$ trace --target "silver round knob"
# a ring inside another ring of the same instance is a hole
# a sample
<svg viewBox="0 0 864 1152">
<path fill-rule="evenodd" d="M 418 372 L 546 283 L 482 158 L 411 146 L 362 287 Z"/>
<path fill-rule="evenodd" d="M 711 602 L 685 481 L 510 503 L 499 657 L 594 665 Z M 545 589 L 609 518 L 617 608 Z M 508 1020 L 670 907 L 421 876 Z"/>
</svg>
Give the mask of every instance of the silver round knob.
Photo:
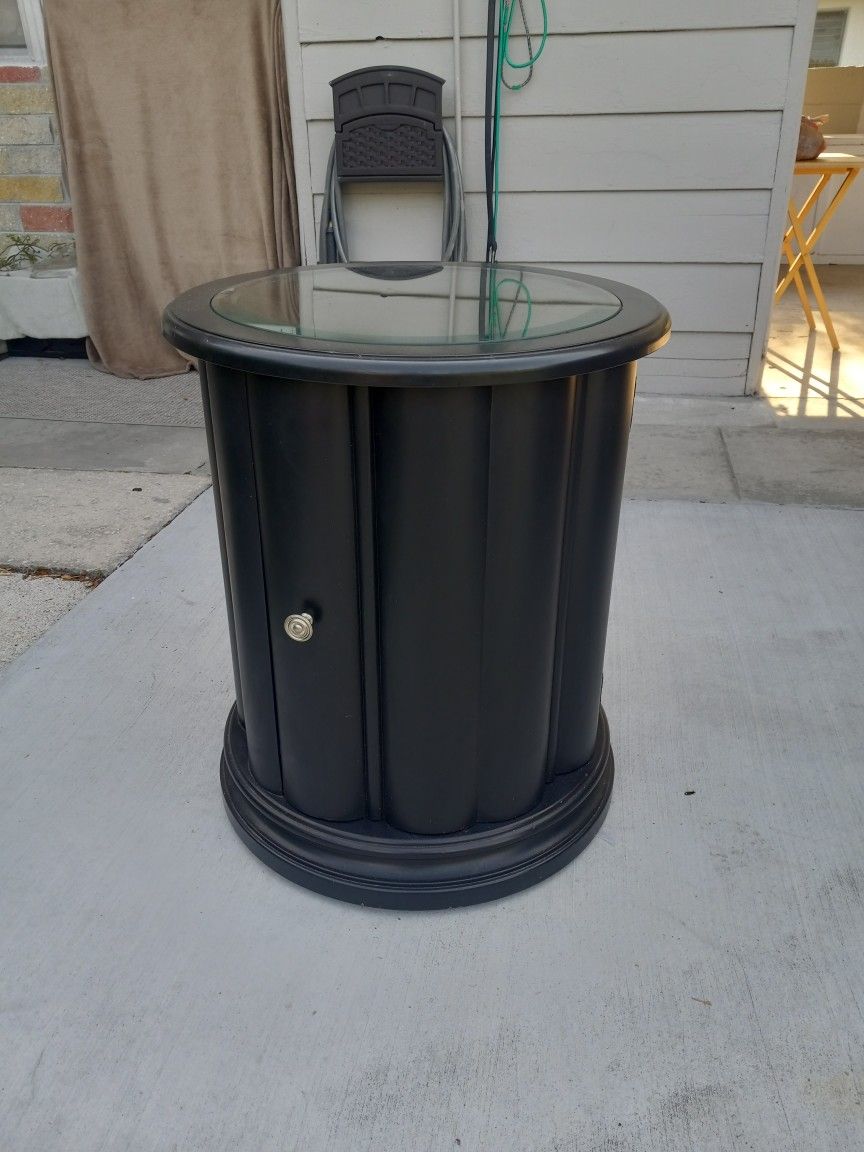
<svg viewBox="0 0 864 1152">
<path fill-rule="evenodd" d="M 310 614 L 305 612 L 300 614 L 292 614 L 287 617 L 284 622 L 284 629 L 289 638 L 298 642 L 307 642 L 312 638 L 313 632 L 313 619 Z"/>
</svg>

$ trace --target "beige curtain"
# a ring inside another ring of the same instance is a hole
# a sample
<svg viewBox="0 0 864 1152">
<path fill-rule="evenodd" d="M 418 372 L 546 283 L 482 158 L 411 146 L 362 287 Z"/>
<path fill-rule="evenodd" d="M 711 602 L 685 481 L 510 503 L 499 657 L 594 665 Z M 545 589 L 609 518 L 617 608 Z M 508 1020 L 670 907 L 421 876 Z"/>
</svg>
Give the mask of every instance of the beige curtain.
<svg viewBox="0 0 864 1152">
<path fill-rule="evenodd" d="M 184 371 L 188 362 L 161 338 L 161 310 L 176 294 L 204 281 L 241 272 L 295 264 L 299 249 L 279 0 L 44 0 L 46 29 L 75 225 L 80 280 L 90 338 L 91 359 L 113 373 L 144 378 Z"/>
</svg>

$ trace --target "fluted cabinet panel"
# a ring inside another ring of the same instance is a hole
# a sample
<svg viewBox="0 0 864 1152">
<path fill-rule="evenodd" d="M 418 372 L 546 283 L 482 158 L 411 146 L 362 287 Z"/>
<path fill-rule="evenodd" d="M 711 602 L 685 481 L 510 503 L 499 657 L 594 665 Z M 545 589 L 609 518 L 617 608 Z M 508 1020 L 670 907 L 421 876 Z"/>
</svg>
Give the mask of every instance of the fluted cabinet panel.
<svg viewBox="0 0 864 1152">
<path fill-rule="evenodd" d="M 219 466 L 214 438 L 213 425 L 210 402 L 210 389 L 208 383 L 208 365 L 202 361 L 199 366 L 199 371 L 205 427 L 211 471 L 212 486 L 225 594 L 237 714 L 242 723 L 244 716 L 242 693 L 242 683 L 238 659 L 233 597 L 227 556 L 219 472 Z"/>
<path fill-rule="evenodd" d="M 320 819 L 351 820 L 366 815 L 360 644 L 356 560 L 356 526 L 349 397 L 346 387 L 308 384 L 287 388 L 279 381 L 257 375 L 249 378 L 249 409 L 255 474 L 257 478 L 262 550 L 268 593 L 269 623 L 283 785 L 286 799 L 307 815 Z M 285 633 L 284 622 L 289 615 L 305 613 L 313 618 L 314 640 L 296 643 Z"/>
<path fill-rule="evenodd" d="M 550 767 L 553 774 L 567 773 L 587 762 L 596 742 L 601 696 L 604 650 L 628 438 L 635 390 L 636 366 L 631 365 L 587 375 L 581 379 L 576 414 L 570 488 L 568 496 L 558 620 L 557 669 L 550 732 Z"/>
<path fill-rule="evenodd" d="M 258 515 L 258 488 L 252 450 L 246 374 L 211 365 L 206 374 L 212 430 L 217 452 L 217 470 L 227 566 L 229 593 L 243 703 L 243 716 L 251 770 L 257 782 L 269 791 L 282 793 L 282 787 L 275 708 L 266 583 Z"/>
<path fill-rule="evenodd" d="M 475 820 L 488 475 L 488 448 L 491 389 L 404 390 L 378 389 L 372 401 L 380 652 L 384 811 L 389 822 L 411 832 L 451 832 L 469 825 Z"/>
<path fill-rule="evenodd" d="M 573 431 L 574 400 L 579 386 L 573 378 L 536 385 L 509 385 L 491 390 L 480 713 L 476 818 L 485 822 L 512 818 L 528 810 L 536 801 L 545 782 L 556 627 L 556 606 L 562 555 L 562 536 Z"/>
</svg>

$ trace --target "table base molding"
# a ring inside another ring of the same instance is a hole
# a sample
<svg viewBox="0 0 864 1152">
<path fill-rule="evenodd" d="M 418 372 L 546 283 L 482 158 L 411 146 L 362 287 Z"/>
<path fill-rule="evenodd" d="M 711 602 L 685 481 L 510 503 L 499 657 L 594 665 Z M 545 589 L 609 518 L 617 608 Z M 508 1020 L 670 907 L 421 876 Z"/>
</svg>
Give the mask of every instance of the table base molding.
<svg viewBox="0 0 864 1152">
<path fill-rule="evenodd" d="M 526 889 L 565 866 L 588 844 L 603 822 L 611 797 L 614 763 L 605 714 L 601 711 L 593 757 L 584 766 L 557 777 L 546 786 L 537 805 L 521 817 L 493 824 L 478 824 L 458 833 L 428 836 L 401 832 L 384 821 L 330 822 L 311 818 L 286 804 L 282 798 L 261 788 L 251 775 L 244 729 L 233 707 L 227 722 L 221 768 L 222 789 L 229 816 L 243 841 L 267 865 L 305 888 L 352 903 L 395 909 L 433 909 L 477 904 Z"/>
</svg>

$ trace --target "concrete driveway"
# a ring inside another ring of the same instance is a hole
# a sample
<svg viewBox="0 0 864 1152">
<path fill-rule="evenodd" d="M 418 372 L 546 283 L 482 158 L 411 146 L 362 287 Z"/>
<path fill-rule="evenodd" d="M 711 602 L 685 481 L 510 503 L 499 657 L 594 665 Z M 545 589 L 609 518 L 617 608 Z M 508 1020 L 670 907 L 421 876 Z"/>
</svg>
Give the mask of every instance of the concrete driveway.
<svg viewBox="0 0 864 1152">
<path fill-rule="evenodd" d="M 152 381 L 122 380 L 97 371 L 84 361 L 11 358 L 0 361 L 0 665 L 11 661 L 58 618 L 167 523 L 207 486 L 205 438 L 196 375 Z"/>
<path fill-rule="evenodd" d="M 862 625 L 860 598 L 864 519 L 858 511 L 690 501 L 629 501 L 624 507 L 606 663 L 605 695 L 617 765 L 613 806 L 597 839 L 573 864 L 531 891 L 494 904 L 451 912 L 403 914 L 345 906 L 297 888 L 265 868 L 238 840 L 224 814 L 217 777 L 222 727 L 231 699 L 231 672 L 211 495 L 207 492 L 0 675 L 0 1003 L 0 1147 L 18 1152 L 282 1152 L 442 1152 L 730 1152 L 857 1152 L 864 1144 L 864 965 Z"/>
<path fill-rule="evenodd" d="M 192 379 L 114 390 L 81 365 L 85 385 L 0 392 L 20 413 L 0 419 L 0 490 L 8 494 L 0 534 L 13 564 L 76 573 L 66 581 L 9 573 L 4 602 L 29 625 L 12 645 L 23 649 L 54 617 L 63 616 L 0 674 L 0 1005 L 0 1148 L 24 1152 L 267 1152 L 441 1152 L 728 1152 L 857 1152 L 864 1144 L 864 869 L 864 711 L 861 706 L 864 629 L 860 608 L 864 525 L 860 434 L 843 427 L 809 433 L 757 401 L 638 401 L 616 571 L 604 690 L 618 772 L 607 823 L 583 856 L 543 885 L 500 903 L 452 912 L 403 915 L 344 906 L 298 889 L 266 869 L 241 845 L 224 816 L 217 777 L 222 727 L 233 694 L 212 500 L 201 472 L 203 442 Z M 35 589 L 58 597 L 37 608 Z"/>
<path fill-rule="evenodd" d="M 149 381 L 123 380 L 99 372 L 83 361 L 9 359 L 0 362 L 0 665 L 10 661 L 173 518 L 208 485 L 206 442 L 196 374 Z M 627 494 L 632 498 L 718 502 L 758 501 L 840 507 L 864 507 L 864 420 L 804 419 L 757 398 L 730 400 L 646 397 L 637 400 L 628 465 Z"/>
</svg>

